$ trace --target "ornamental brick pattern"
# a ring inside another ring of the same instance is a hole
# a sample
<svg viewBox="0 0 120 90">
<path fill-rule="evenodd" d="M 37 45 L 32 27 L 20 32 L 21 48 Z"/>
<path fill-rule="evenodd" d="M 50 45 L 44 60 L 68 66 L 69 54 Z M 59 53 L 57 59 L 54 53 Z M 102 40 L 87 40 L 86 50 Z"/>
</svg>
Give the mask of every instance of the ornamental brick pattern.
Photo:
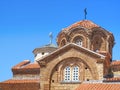
<svg viewBox="0 0 120 90">
<path fill-rule="evenodd" d="M 89 20 L 82 20 L 71 25 L 66 28 L 65 28 L 59 33 L 57 37 L 57 41 L 58 47 L 52 44 L 49 44 L 42 47 L 36 48 L 33 51 L 33 52 L 35 56 L 35 61 L 36 62 L 32 63 L 28 60 L 26 60 L 16 65 L 12 68 L 13 76 L 13 78 L 9 80 L 0 83 L 0 90 L 119 90 L 120 88 L 120 82 L 119 84 L 120 78 L 119 79 L 120 73 L 120 61 L 116 61 L 112 62 L 112 49 L 114 45 L 114 37 L 112 33 L 108 31 L 96 24 Z M 69 76 L 65 71 L 65 67 L 70 67 L 69 72 Z M 75 71 L 78 73 L 74 75 L 74 66 L 76 66 L 79 68 Z M 74 81 L 73 77 L 77 76 L 78 80 Z M 65 81 L 65 76 L 69 77 L 68 81 Z"/>
</svg>

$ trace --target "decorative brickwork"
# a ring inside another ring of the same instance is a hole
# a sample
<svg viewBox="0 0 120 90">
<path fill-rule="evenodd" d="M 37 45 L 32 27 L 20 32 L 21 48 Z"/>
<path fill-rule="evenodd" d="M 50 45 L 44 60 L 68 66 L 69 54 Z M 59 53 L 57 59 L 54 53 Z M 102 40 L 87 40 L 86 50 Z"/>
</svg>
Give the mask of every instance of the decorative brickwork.
<svg viewBox="0 0 120 90">
<path fill-rule="evenodd" d="M 88 20 L 83 20 L 81 21 L 76 23 L 64 29 L 58 34 L 57 39 L 57 43 L 59 47 L 61 47 L 69 43 L 75 43 L 75 39 L 77 38 L 81 38 L 82 40 L 83 45 L 82 46 L 91 50 L 96 51 L 105 51 L 110 53 L 112 57 L 112 49 L 114 45 L 114 38 L 113 34 L 107 31 L 101 27 Z"/>
<path fill-rule="evenodd" d="M 116 61 L 111 63 L 112 59 L 112 49 L 114 45 L 114 38 L 113 34 L 107 31 L 103 28 L 89 20 L 84 20 L 77 22 L 64 29 L 58 34 L 57 39 L 58 48 L 53 44 L 52 43 L 39 48 L 34 48 L 33 52 L 35 56 L 35 62 L 30 64 L 30 60 L 26 60 L 16 65 L 12 68 L 13 76 L 13 78 L 4 82 L 0 83 L 0 89 L 5 90 L 109 90 L 119 90 L 120 88 L 120 83 L 119 85 L 120 77 L 119 79 L 120 73 L 120 62 Z M 113 84 L 111 83 L 116 82 L 117 84 Z"/>
<path fill-rule="evenodd" d="M 49 84 L 53 89 L 52 83 L 56 84 L 56 88 L 58 84 L 56 83 L 60 83 L 59 84 L 59 86 L 63 84 L 60 84 L 63 80 L 63 76 L 64 77 L 62 73 L 63 73 L 63 68 L 66 66 L 72 64 L 70 65 L 74 64 L 78 65 L 80 68 L 80 76 L 79 78 L 81 82 L 85 80 L 85 79 L 94 80 L 99 80 L 99 76 L 102 77 L 103 77 L 103 73 L 99 75 L 97 67 L 97 60 L 99 60 L 101 59 L 103 61 L 105 60 L 100 58 L 105 56 L 103 56 L 98 54 L 90 51 L 84 48 L 80 47 L 75 44 L 69 44 L 64 47 L 60 49 L 59 49 L 55 52 L 44 58 L 39 60 L 39 63 L 41 67 L 40 70 L 41 74 L 40 72 L 40 80 L 41 90 L 44 90 L 44 84 Z M 46 66 L 43 66 L 41 62 L 43 61 L 46 62 Z M 85 75 L 85 67 L 89 68 L 88 69 Z M 103 71 L 103 69 L 101 66 L 101 70 Z M 86 76 L 86 74 L 89 74 L 89 76 Z M 45 89 L 48 90 L 50 89 Z"/>
</svg>

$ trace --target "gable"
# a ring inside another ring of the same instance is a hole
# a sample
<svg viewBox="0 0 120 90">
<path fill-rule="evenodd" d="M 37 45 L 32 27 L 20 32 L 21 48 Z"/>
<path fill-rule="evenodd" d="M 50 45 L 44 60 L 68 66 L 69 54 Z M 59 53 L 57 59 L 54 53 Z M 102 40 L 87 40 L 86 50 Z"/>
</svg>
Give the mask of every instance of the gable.
<svg viewBox="0 0 120 90">
<path fill-rule="evenodd" d="M 37 60 L 41 68 L 40 69 L 40 79 L 42 84 L 43 82 L 43 84 L 40 85 L 44 87 L 44 82 L 48 83 L 51 82 L 56 82 L 60 84 L 57 86 L 62 85 L 59 83 L 64 82 L 64 76 L 63 74 L 66 66 L 71 67 L 71 71 L 72 70 L 72 66 L 74 65 L 78 66 L 79 69 L 80 67 L 80 73 L 81 73 L 79 77 L 79 80 L 82 81 L 87 80 L 87 78 L 91 80 L 99 80 L 103 78 L 103 63 L 105 59 L 105 56 L 102 55 L 87 49 L 79 46 L 75 44 L 72 43 L 68 44 L 64 46 L 63 47 L 58 49 L 52 53 L 45 57 L 41 59 L 39 59 Z M 51 88 L 54 87 L 54 84 L 50 83 L 52 84 L 50 84 Z M 86 72 L 89 74 L 84 74 L 84 72 Z M 86 66 L 87 68 L 85 71 Z M 90 76 L 87 76 L 88 75 Z"/>
<path fill-rule="evenodd" d="M 78 61 L 79 62 L 81 62 L 90 69 L 90 71 L 92 74 L 94 79 L 98 79 L 98 74 L 102 74 L 100 76 L 101 79 L 103 76 L 103 63 L 105 59 L 105 56 L 102 55 L 87 49 L 79 46 L 75 44 L 71 43 L 64 46 L 65 47 L 60 48 L 47 56 L 41 59 L 39 59 L 37 60 L 41 68 L 39 69 L 42 70 L 42 68 L 45 69 L 45 72 L 48 72 L 46 78 L 52 74 L 52 70 L 60 63 L 65 61 L 66 62 L 64 63 L 69 62 L 70 59 L 74 58 L 74 60 L 79 60 Z M 100 67 L 98 67 L 99 63 L 102 63 Z M 99 69 L 102 72 L 98 72 Z M 75 61 L 73 61 L 75 62 L 77 62 Z"/>
<path fill-rule="evenodd" d="M 45 62 L 49 62 L 50 61 L 54 58 L 56 58 L 64 54 L 67 54 L 71 55 L 72 54 L 71 58 L 73 56 L 74 57 L 73 53 L 74 54 L 76 54 L 80 53 L 81 55 L 85 55 L 86 57 L 93 58 L 97 60 L 99 60 L 103 61 L 104 58 L 105 60 L 105 56 L 95 52 L 83 47 L 81 47 L 73 43 L 70 43 L 58 49 L 52 53 L 42 58 L 37 60 L 37 61 L 40 65 L 40 61 L 41 63 Z"/>
</svg>

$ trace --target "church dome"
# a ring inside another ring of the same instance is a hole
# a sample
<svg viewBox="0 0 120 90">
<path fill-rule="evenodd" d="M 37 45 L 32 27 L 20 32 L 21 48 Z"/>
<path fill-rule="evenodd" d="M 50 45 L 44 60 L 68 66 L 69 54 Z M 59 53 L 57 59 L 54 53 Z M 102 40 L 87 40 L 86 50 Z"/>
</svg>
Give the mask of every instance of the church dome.
<svg viewBox="0 0 120 90">
<path fill-rule="evenodd" d="M 50 53 L 56 50 L 57 48 L 57 46 L 53 44 L 49 44 L 42 47 L 36 48 L 33 50 L 34 55 L 35 54 L 42 52 L 49 52 Z"/>
<path fill-rule="evenodd" d="M 38 59 L 43 57 L 51 53 L 56 50 L 57 50 L 57 46 L 53 44 L 49 44 L 42 47 L 36 48 L 33 50 L 33 52 L 35 56 L 35 61 Z"/>
<path fill-rule="evenodd" d="M 88 48 L 89 49 L 93 51 L 105 51 L 110 52 L 111 55 L 112 53 L 112 48 L 114 45 L 114 38 L 113 34 L 106 30 L 100 26 L 89 20 L 83 20 L 79 21 L 65 28 L 58 34 L 57 39 L 57 43 L 59 47 L 63 47 L 65 45 L 69 43 L 74 43 L 82 47 Z"/>
<path fill-rule="evenodd" d="M 89 20 L 84 20 L 77 22 L 64 29 L 65 30 L 70 30 L 77 27 L 82 27 L 87 29 L 91 29 L 96 27 L 100 27 L 100 26 L 96 24 Z"/>
</svg>

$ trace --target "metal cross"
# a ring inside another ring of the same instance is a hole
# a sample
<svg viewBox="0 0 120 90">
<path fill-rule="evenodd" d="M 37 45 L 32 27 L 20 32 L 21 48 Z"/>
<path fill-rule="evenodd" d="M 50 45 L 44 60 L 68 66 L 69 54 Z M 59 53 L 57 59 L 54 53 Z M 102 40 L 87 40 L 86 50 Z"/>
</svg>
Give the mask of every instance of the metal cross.
<svg viewBox="0 0 120 90">
<path fill-rule="evenodd" d="M 87 15 L 87 8 L 84 9 L 85 20 L 87 17 L 86 18 Z"/>
<path fill-rule="evenodd" d="M 49 34 L 50 40 L 50 44 L 52 44 L 52 42 L 53 36 L 51 31 Z"/>
</svg>

